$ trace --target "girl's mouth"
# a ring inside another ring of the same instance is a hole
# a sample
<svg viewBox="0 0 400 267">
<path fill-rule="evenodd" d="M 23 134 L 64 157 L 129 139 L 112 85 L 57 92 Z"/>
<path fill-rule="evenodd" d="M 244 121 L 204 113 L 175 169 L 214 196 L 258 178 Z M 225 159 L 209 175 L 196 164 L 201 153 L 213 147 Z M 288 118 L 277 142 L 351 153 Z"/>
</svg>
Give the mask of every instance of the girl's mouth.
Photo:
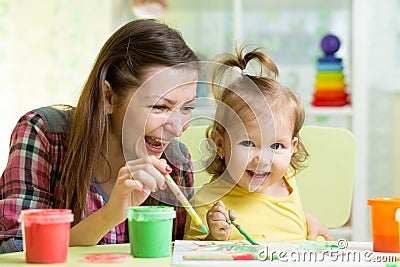
<svg viewBox="0 0 400 267">
<path fill-rule="evenodd" d="M 246 171 L 251 178 L 257 180 L 265 180 L 268 176 L 271 173 L 269 172 L 255 172 L 248 170 L 246 170 Z"/>
</svg>

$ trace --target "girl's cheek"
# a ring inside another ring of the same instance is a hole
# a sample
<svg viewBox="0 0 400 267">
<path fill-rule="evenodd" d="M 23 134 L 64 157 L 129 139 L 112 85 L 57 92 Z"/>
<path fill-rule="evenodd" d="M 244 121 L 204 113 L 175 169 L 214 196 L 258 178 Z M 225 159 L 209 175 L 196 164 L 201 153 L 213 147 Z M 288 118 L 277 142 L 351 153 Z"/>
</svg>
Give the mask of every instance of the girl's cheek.
<svg viewBox="0 0 400 267">
<path fill-rule="evenodd" d="M 248 155 L 247 153 L 243 153 L 232 151 L 231 157 L 229 160 L 228 166 L 228 170 L 230 174 L 231 177 L 238 181 L 243 175 L 247 167 L 248 163 Z"/>
</svg>

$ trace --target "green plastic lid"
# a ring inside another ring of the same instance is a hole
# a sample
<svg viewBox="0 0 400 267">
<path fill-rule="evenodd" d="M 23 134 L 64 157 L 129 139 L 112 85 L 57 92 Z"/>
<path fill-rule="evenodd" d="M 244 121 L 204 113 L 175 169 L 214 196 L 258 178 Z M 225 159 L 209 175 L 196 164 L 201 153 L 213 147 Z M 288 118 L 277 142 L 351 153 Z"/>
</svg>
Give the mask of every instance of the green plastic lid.
<svg viewBox="0 0 400 267">
<path fill-rule="evenodd" d="M 138 206 L 136 207 L 128 207 L 127 214 L 128 221 L 129 220 L 141 221 L 158 220 L 163 220 L 172 219 L 176 217 L 176 212 L 173 207 L 165 206 Z"/>
</svg>

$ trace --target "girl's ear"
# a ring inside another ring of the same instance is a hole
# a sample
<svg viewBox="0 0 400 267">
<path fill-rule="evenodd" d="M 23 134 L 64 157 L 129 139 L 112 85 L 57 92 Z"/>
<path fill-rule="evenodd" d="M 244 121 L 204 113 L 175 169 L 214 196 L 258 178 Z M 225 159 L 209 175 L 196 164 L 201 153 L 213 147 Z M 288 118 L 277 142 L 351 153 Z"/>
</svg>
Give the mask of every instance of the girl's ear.
<svg viewBox="0 0 400 267">
<path fill-rule="evenodd" d="M 103 93 L 104 94 L 105 102 L 105 108 L 106 114 L 112 114 L 113 112 L 113 91 L 111 86 L 109 82 L 106 79 Z"/>
<path fill-rule="evenodd" d="M 294 137 L 292 140 L 292 154 L 293 154 L 298 143 L 298 137 Z"/>
<path fill-rule="evenodd" d="M 224 158 L 223 136 L 222 135 L 218 130 L 215 129 L 211 131 L 210 137 L 213 142 L 214 142 L 215 146 L 216 153 L 218 154 L 220 158 Z"/>
</svg>

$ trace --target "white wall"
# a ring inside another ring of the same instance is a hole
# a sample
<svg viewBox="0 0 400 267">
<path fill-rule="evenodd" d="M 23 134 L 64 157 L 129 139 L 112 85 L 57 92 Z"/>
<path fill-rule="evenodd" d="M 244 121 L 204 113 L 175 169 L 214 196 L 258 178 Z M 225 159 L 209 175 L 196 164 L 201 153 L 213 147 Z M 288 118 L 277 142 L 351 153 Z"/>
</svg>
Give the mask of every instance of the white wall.
<svg viewBox="0 0 400 267">
<path fill-rule="evenodd" d="M 0 5 L 0 93 L 2 101 L 0 108 L 0 169 L 3 170 L 7 161 L 9 140 L 11 132 L 19 117 L 29 110 L 43 106 L 54 104 L 75 104 L 82 86 L 87 76 L 98 51 L 111 32 L 111 16 L 110 7 L 113 1 L 107 0 L 70 0 L 66 1 L 56 0 L 1 0 Z"/>
</svg>

